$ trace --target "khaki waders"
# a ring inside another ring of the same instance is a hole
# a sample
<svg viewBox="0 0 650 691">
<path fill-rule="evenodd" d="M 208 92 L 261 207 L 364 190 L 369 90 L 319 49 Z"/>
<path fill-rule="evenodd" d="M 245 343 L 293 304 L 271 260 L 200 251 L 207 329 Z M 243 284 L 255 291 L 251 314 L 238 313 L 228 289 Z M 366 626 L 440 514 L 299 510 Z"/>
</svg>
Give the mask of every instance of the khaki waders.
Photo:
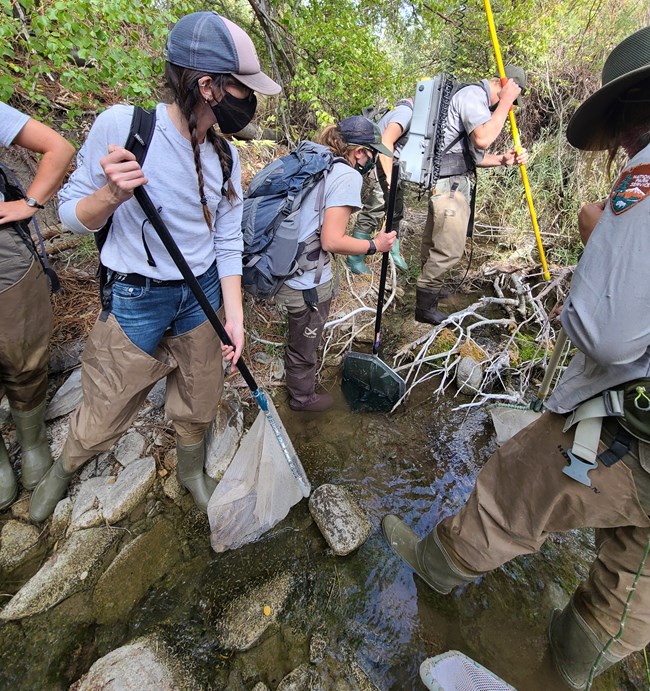
<svg viewBox="0 0 650 691">
<path fill-rule="evenodd" d="M 184 453 L 189 447 L 187 463 L 193 467 L 184 477 L 194 483 L 197 445 L 202 442 L 205 431 L 216 415 L 223 388 L 223 367 L 219 340 L 211 324 L 207 321 L 183 335 L 163 338 L 154 356 L 148 355 L 129 340 L 112 314 L 106 321 L 97 320 L 88 339 L 82 358 L 82 377 L 83 400 L 71 416 L 69 433 L 61 455 L 57 462 L 59 482 L 53 476 L 50 484 L 45 477 L 31 498 L 30 517 L 38 523 L 51 514 L 60 498 L 64 495 L 70 478 L 85 462 L 97 454 L 110 449 L 131 425 L 151 389 L 162 377 L 167 377 L 165 410 L 176 431 L 180 465 L 185 460 Z"/>
<path fill-rule="evenodd" d="M 53 326 L 53 320 L 48 283 L 40 263 L 29 256 L 31 264 L 23 254 L 29 250 L 19 247 L 20 240 L 7 230 L 2 230 L 2 244 L 0 248 L 0 287 L 9 285 L 0 291 L 0 398 L 7 395 L 21 450 L 22 484 L 29 489 L 33 489 L 52 463 L 44 420 L 47 388 L 48 346 Z M 0 450 L 0 509 L 10 505 L 17 492 L 17 486 L 4 444 Z M 29 268 L 24 272 L 25 261 Z M 8 256 L 14 248 L 15 253 Z"/>
<path fill-rule="evenodd" d="M 573 444 L 573 433 L 562 431 L 566 419 L 547 411 L 537 422 L 521 431 L 493 455 L 479 474 L 473 491 L 464 507 L 455 515 L 441 521 L 430 535 L 421 540 L 395 517 L 384 518 L 384 530 L 393 547 L 436 591 L 447 592 L 455 585 L 498 567 L 516 556 L 537 552 L 551 533 L 589 527 L 596 529 L 596 556 L 587 579 L 579 585 L 566 609 L 555 614 L 550 630 L 551 649 L 558 670 L 573 688 L 585 688 L 592 668 L 598 662 L 597 671 L 602 671 L 619 659 L 646 646 L 650 640 L 650 559 L 646 561 L 631 601 L 622 636 L 601 655 L 610 638 L 618 634 L 626 601 L 650 536 L 650 471 L 650 445 L 636 442 L 626 456 L 609 468 L 600 463 L 590 474 L 592 486 L 588 487 L 566 476 L 561 469 L 568 464 L 564 454 Z M 607 449 L 612 437 L 604 427 L 599 452 Z"/>
</svg>

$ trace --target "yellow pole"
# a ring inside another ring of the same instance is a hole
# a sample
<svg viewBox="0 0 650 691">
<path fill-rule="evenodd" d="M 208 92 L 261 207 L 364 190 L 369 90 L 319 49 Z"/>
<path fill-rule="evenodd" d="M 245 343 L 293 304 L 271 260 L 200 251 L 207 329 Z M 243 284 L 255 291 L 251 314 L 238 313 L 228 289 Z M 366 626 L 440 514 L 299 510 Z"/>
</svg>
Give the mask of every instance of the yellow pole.
<svg viewBox="0 0 650 691">
<path fill-rule="evenodd" d="M 550 280 L 550 275 L 547 264 L 536 214 L 532 198 L 530 186 L 525 165 L 520 163 L 520 170 L 527 200 L 542 266 L 543 270 L 543 275 L 546 280 Z M 490 0 L 484 0 L 485 9 L 490 33 L 494 49 L 499 75 L 503 85 L 507 80 L 493 18 L 490 2 Z M 512 107 L 509 112 L 509 118 L 514 142 L 515 150 L 519 153 L 522 149 L 513 109 Z"/>
</svg>

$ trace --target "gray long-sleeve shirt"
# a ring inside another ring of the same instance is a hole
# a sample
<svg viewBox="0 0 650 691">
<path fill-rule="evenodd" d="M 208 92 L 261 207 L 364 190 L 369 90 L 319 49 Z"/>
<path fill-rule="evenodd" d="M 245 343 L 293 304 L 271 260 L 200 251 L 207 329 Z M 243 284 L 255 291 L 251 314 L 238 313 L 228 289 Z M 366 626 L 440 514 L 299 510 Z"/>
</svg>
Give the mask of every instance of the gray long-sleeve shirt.
<svg viewBox="0 0 650 691">
<path fill-rule="evenodd" d="M 570 292 L 562 313 L 561 321 L 571 341 L 580 351 L 571 361 L 547 405 L 553 412 L 564 413 L 573 410 L 582 402 L 605 390 L 635 379 L 650 377 L 650 198 L 650 145 L 630 160 L 614 186 L 599 222 L 592 233 L 574 275 Z"/>
<path fill-rule="evenodd" d="M 205 193 L 213 221 L 213 231 L 209 231 L 203 216 L 191 143 L 178 131 L 169 118 L 166 104 L 158 104 L 156 111 L 156 125 L 143 167 L 143 172 L 148 179 L 147 190 L 194 274 L 201 275 L 216 261 L 220 278 L 242 274 L 241 258 L 243 247 L 241 228 L 242 202 L 241 175 L 239 158 L 234 146 L 230 146 L 233 159 L 231 178 L 238 197 L 232 204 L 222 193 L 223 177 L 218 155 L 207 139 L 200 147 Z M 102 264 L 120 273 L 135 273 L 162 280 L 174 280 L 182 277 L 134 198 L 119 205 L 113 216 L 112 226 L 101 254 Z M 133 110 L 133 106 L 115 105 L 99 115 L 77 157 L 77 168 L 59 194 L 59 212 L 63 225 L 74 232 L 85 233 L 90 231 L 77 219 L 76 208 L 78 201 L 104 186 L 107 181 L 99 160 L 108 154 L 108 144 L 124 145 L 129 132 Z M 155 267 L 149 266 L 142 239 L 143 227 L 147 244 L 156 263 Z"/>
</svg>

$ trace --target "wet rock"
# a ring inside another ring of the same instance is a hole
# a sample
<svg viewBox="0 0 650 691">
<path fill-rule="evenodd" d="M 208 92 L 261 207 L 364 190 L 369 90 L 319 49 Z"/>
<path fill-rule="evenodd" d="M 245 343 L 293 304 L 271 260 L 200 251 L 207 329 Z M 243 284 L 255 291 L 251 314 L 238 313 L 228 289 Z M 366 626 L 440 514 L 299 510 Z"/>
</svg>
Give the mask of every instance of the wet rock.
<svg viewBox="0 0 650 691">
<path fill-rule="evenodd" d="M 164 406 L 166 391 L 166 377 L 157 382 L 147 396 L 148 401 L 154 409 L 158 409 Z"/>
<path fill-rule="evenodd" d="M 308 663 L 304 663 L 294 670 L 283 679 L 277 687 L 276 691 L 302 691 L 320 688 L 315 686 L 319 676 L 313 666 Z"/>
<path fill-rule="evenodd" d="M 146 437 L 135 431 L 125 434 L 117 443 L 114 452 L 115 459 L 124 467 L 143 457 L 147 443 Z"/>
<path fill-rule="evenodd" d="M 14 502 L 11 507 L 11 513 L 14 518 L 25 523 L 30 523 L 29 514 L 29 505 L 31 497 L 31 493 L 21 497 Z"/>
<path fill-rule="evenodd" d="M 285 606 L 294 585 L 294 576 L 286 571 L 260 586 L 254 588 L 245 595 L 238 598 L 231 603 L 224 612 L 218 623 L 217 639 L 220 646 L 226 649 L 231 649 L 243 651 L 252 647 L 261 637 L 270 625 L 274 623 Z"/>
<path fill-rule="evenodd" d="M 106 528 L 92 528 L 87 530 L 76 532 L 66 542 L 59 551 L 50 557 L 36 574 L 13 597 L 0 613 L 0 620 L 12 620 L 21 619 L 47 610 L 79 591 L 92 588 L 103 569 L 105 564 L 112 556 L 111 548 L 118 538 L 118 534 Z"/>
<path fill-rule="evenodd" d="M 316 633 L 311 638 L 309 646 L 309 659 L 311 663 L 316 664 L 322 662 L 328 647 L 328 642 L 322 634 Z"/>
<path fill-rule="evenodd" d="M 0 569 L 6 571 L 11 571 L 30 560 L 38 551 L 39 545 L 38 540 L 40 532 L 38 528 L 32 525 L 13 520 L 10 520 L 4 525 L 0 534 Z"/>
<path fill-rule="evenodd" d="M 344 556 L 357 549 L 366 541 L 370 534 L 371 524 L 346 488 L 330 484 L 320 486 L 312 492 L 309 502 L 309 510 L 325 539 L 335 554 Z"/>
<path fill-rule="evenodd" d="M 118 522 L 129 514 L 140 502 L 144 501 L 148 492 L 156 478 L 156 468 L 153 456 L 131 462 L 117 477 L 116 481 L 112 483 L 113 478 L 92 478 L 83 483 L 75 501 L 69 530 L 73 531 L 105 523 L 112 524 Z"/>
<path fill-rule="evenodd" d="M 353 688 L 357 691 L 379 691 L 376 685 L 372 683 L 363 670 L 356 662 L 352 661 L 349 664 L 349 676 L 353 683 Z"/>
<path fill-rule="evenodd" d="M 166 479 L 163 486 L 163 491 L 165 495 L 175 503 L 179 504 L 184 496 L 188 491 L 180 485 L 175 471 L 173 471 Z"/>
<path fill-rule="evenodd" d="M 216 480 L 220 480 L 237 450 L 243 431 L 243 411 L 239 394 L 234 390 L 229 388 L 224 391 L 224 395 L 219 404 L 217 415 L 206 435 L 206 471 L 208 475 Z"/>
<path fill-rule="evenodd" d="M 76 368 L 70 375 L 63 384 L 56 392 L 47 408 L 45 418 L 47 421 L 67 414 L 74 410 L 81 401 L 83 397 L 81 382 L 81 368 Z"/>
<path fill-rule="evenodd" d="M 483 379 L 483 373 L 481 365 L 473 358 L 469 356 L 464 356 L 460 361 L 457 368 L 456 381 L 459 393 L 466 395 L 474 395 L 480 387 Z"/>
<path fill-rule="evenodd" d="M 95 662 L 86 675 L 73 686 L 74 691 L 141 691 L 145 690 L 168 691 L 185 691 L 198 687 L 188 675 L 186 670 L 182 670 L 172 659 L 161 642 L 151 636 L 118 648 Z"/>
<path fill-rule="evenodd" d="M 98 623 L 103 624 L 126 620 L 128 613 L 147 591 L 150 586 L 166 574 L 181 557 L 178 538 L 169 522 L 163 519 L 158 521 L 151 530 L 137 537 L 125 545 L 104 573 L 100 577 L 93 593 L 93 603 Z"/>
<path fill-rule="evenodd" d="M 59 501 L 53 513 L 50 528 L 50 536 L 55 541 L 63 537 L 70 523 L 73 509 L 73 501 L 68 497 L 67 497 L 60 501 Z"/>
</svg>

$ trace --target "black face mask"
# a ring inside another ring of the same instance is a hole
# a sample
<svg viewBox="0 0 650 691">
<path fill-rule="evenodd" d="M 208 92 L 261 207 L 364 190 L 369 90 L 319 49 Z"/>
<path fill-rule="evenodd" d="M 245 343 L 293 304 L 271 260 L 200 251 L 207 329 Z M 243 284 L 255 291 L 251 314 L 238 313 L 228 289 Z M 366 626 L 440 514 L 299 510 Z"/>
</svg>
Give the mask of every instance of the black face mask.
<svg viewBox="0 0 650 691">
<path fill-rule="evenodd" d="M 368 158 L 367 162 L 363 165 L 356 163 L 354 167 L 362 176 L 368 173 L 374 169 L 376 165 L 376 155 Z"/>
<path fill-rule="evenodd" d="M 237 98 L 225 90 L 221 101 L 212 107 L 212 109 L 220 129 L 223 134 L 233 134 L 238 132 L 244 128 L 252 119 L 255 113 L 257 104 L 256 96 L 253 94 L 249 97 L 243 99 Z"/>
</svg>

